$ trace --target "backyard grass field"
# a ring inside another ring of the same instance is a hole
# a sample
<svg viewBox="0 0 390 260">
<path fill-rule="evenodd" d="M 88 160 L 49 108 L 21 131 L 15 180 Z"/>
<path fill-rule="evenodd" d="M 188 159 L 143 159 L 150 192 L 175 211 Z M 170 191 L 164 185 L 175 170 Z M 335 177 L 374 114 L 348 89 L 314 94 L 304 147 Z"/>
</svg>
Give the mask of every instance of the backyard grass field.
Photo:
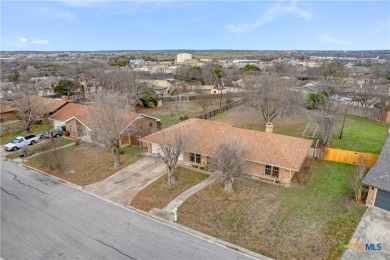
<svg viewBox="0 0 390 260">
<path fill-rule="evenodd" d="M 347 183 L 348 176 L 351 172 L 352 166 L 338 163 L 311 161 L 311 168 L 313 176 L 306 186 L 298 188 L 287 188 L 265 183 L 247 178 L 242 178 L 234 182 L 234 192 L 230 194 L 223 192 L 223 180 L 205 188 L 188 199 L 179 209 L 179 223 L 194 229 L 267 256 L 279 259 L 338 259 L 342 253 L 338 247 L 339 243 L 350 240 L 365 210 L 364 206 L 355 202 L 353 198 L 353 194 Z"/>
<path fill-rule="evenodd" d="M 185 168 L 177 167 L 175 170 L 176 183 L 172 185 L 167 185 L 167 176 L 166 174 L 162 176 L 139 192 L 134 198 L 131 203 L 131 206 L 142 210 L 148 212 L 154 208 L 162 209 L 164 207 L 171 201 L 180 194 L 189 188 L 210 177 L 206 174 L 202 173 Z"/>
<path fill-rule="evenodd" d="M 342 122 L 338 122 L 333 133 L 333 138 L 329 147 L 360 152 L 373 153 L 379 154 L 386 140 L 389 124 L 373 120 L 347 115 L 343 132 L 342 139 L 339 139 L 341 130 Z M 253 109 L 243 106 L 225 112 L 209 120 L 213 120 L 229 123 L 236 127 L 261 131 L 265 131 L 265 123 L 262 118 L 260 112 Z M 315 115 L 315 111 L 303 110 L 291 117 L 278 117 L 273 120 L 273 132 L 279 134 L 287 135 L 291 136 L 302 137 L 302 134 L 309 122 L 316 123 Z M 321 137 L 321 128 L 320 126 L 312 139 L 317 139 Z M 304 134 L 306 139 L 314 133 L 312 128 L 309 134 Z"/>
<path fill-rule="evenodd" d="M 84 186 L 101 181 L 115 173 L 126 166 L 141 158 L 141 153 L 145 151 L 143 148 L 131 146 L 128 146 L 121 148 L 121 158 L 122 166 L 118 168 L 113 167 L 114 160 L 112 152 L 102 147 L 86 143 L 82 143 L 79 145 L 72 146 L 62 149 L 63 153 L 62 154 L 64 166 L 62 171 L 48 167 L 44 160 L 44 155 L 40 155 L 26 160 L 26 164 L 36 168 L 75 184 L 82 186 Z"/>
<path fill-rule="evenodd" d="M 387 137 L 387 133 L 389 128 L 389 124 L 357 117 L 350 116 L 346 118 L 342 139 L 339 139 L 339 135 L 334 137 L 331 143 L 331 147 L 340 149 L 349 150 L 360 152 L 373 153 L 380 154 L 381 151 L 385 143 Z"/>
<path fill-rule="evenodd" d="M 161 119 L 161 123 L 164 125 L 170 125 L 175 124 L 180 122 L 180 116 L 188 116 L 189 118 L 197 116 L 203 114 L 202 108 L 198 106 L 195 101 L 187 101 L 185 102 L 176 102 L 178 103 L 170 102 L 164 103 L 163 106 L 153 108 L 143 107 L 137 107 L 136 112 L 141 113 Z M 207 108 L 207 112 L 219 108 L 219 98 L 213 100 L 211 105 Z M 226 105 L 226 99 L 223 99 L 223 104 L 221 105 Z"/>
</svg>

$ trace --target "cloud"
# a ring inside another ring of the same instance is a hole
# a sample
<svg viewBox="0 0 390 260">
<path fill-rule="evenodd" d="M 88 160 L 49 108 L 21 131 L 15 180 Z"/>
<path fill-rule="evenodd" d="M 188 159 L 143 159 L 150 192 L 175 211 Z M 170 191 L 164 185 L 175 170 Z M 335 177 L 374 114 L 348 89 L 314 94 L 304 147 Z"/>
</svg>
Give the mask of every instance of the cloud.
<svg viewBox="0 0 390 260">
<path fill-rule="evenodd" d="M 45 45 L 49 44 L 49 41 L 45 39 L 34 39 L 32 42 L 32 44 L 41 45 Z"/>
<path fill-rule="evenodd" d="M 251 23 L 242 24 L 238 25 L 227 25 L 231 32 L 235 33 L 239 33 L 243 34 L 253 30 L 265 24 L 270 23 L 282 16 L 290 14 L 301 18 L 308 19 L 312 17 L 311 13 L 296 6 L 294 0 L 290 5 L 279 3 L 275 4 L 263 14 L 260 18 L 255 21 Z"/>
<path fill-rule="evenodd" d="M 41 17 L 43 17 L 51 19 L 60 19 L 65 20 L 69 22 L 73 21 L 76 15 L 70 12 L 66 12 L 52 8 L 46 7 L 43 8 L 38 8 L 33 10 L 35 13 Z"/>
<path fill-rule="evenodd" d="M 348 41 L 342 40 L 343 39 L 338 39 L 328 34 L 320 34 L 322 35 L 318 35 L 318 38 L 323 42 L 327 42 L 339 44 L 344 45 L 348 45 L 352 44 Z"/>
<path fill-rule="evenodd" d="M 23 37 L 19 37 L 18 40 L 22 43 L 26 43 L 27 41 L 27 39 Z"/>
</svg>

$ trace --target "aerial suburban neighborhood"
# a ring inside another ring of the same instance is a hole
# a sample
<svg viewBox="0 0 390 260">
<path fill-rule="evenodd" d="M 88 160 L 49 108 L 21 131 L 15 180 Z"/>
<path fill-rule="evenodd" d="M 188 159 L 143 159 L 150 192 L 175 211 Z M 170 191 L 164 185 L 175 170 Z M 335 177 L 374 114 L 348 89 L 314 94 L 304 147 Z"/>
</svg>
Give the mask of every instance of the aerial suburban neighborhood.
<svg viewBox="0 0 390 260">
<path fill-rule="evenodd" d="M 286 1 L 278 2 L 202 1 L 198 2 L 134 1 L 7 1 L 2 3 L 0 74 L 1 200 L 0 259 L 390 259 L 390 29 L 389 2 L 304 2 Z M 364 21 L 368 27 L 355 32 L 356 24 Z M 336 21 L 330 21 L 321 15 L 334 13 Z M 350 20 L 346 21 L 338 17 L 341 11 Z"/>
</svg>

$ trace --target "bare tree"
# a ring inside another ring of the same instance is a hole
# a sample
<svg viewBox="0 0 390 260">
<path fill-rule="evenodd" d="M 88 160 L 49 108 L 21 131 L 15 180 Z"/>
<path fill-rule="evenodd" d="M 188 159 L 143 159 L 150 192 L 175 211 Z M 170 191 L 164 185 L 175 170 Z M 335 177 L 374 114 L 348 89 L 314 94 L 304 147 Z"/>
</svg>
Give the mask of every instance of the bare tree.
<svg viewBox="0 0 390 260">
<path fill-rule="evenodd" d="M 201 108 L 203 113 L 206 113 L 209 107 L 213 105 L 214 104 L 214 100 L 210 99 L 203 98 L 197 97 L 196 96 L 195 102 L 194 100 L 195 105 Z"/>
<path fill-rule="evenodd" d="M 320 67 L 321 72 L 322 70 L 322 75 L 324 79 L 325 83 L 329 89 L 328 88 L 328 92 L 332 92 L 341 95 L 345 92 L 345 89 L 347 85 L 347 82 L 350 76 L 350 73 L 342 63 L 335 61 L 331 62 L 324 62 Z"/>
<path fill-rule="evenodd" d="M 88 118 L 90 122 L 97 139 L 107 145 L 112 150 L 114 157 L 114 167 L 118 167 L 121 165 L 120 158 L 120 138 L 123 131 L 130 124 L 130 112 L 126 109 L 127 99 L 126 95 L 116 92 L 108 90 L 105 90 L 93 95 L 92 99 L 95 103 L 87 108 Z"/>
<path fill-rule="evenodd" d="M 328 146 L 335 128 L 336 124 L 338 120 L 339 114 L 336 107 L 330 102 L 328 102 L 318 108 L 317 119 L 323 130 L 322 133 L 323 144 L 324 146 Z"/>
<path fill-rule="evenodd" d="M 359 103 L 359 106 L 363 107 L 368 108 L 375 104 L 380 102 L 380 98 L 381 94 L 379 90 L 374 90 L 372 86 L 366 86 L 362 89 L 357 90 L 352 93 L 353 99 L 355 101 Z"/>
<path fill-rule="evenodd" d="M 224 190 L 227 192 L 233 192 L 233 186 L 232 186 L 234 178 L 240 175 L 243 166 L 245 162 L 245 154 L 248 152 L 242 142 L 237 139 L 227 141 L 223 142 L 218 146 L 215 157 L 212 164 L 214 165 L 216 169 L 222 171 L 225 177 L 225 183 Z"/>
<path fill-rule="evenodd" d="M 127 104 L 131 110 L 135 110 L 135 107 L 139 101 L 139 97 L 141 92 L 146 86 L 145 82 L 140 81 L 140 75 L 136 72 L 130 69 L 125 70 L 114 70 L 108 71 L 102 74 L 100 78 L 100 82 L 102 83 L 103 88 L 113 90 L 121 93 L 127 97 Z"/>
<path fill-rule="evenodd" d="M 366 167 L 364 165 L 364 161 L 363 157 L 359 157 L 358 165 L 355 165 L 352 171 L 349 176 L 348 181 L 350 187 L 354 192 L 356 202 L 360 203 L 362 199 L 362 195 L 363 187 L 362 182 L 361 182 L 364 176 L 366 171 Z"/>
<path fill-rule="evenodd" d="M 42 117 L 45 112 L 46 108 L 43 104 L 42 99 L 38 96 L 37 89 L 32 85 L 22 85 L 18 90 L 16 94 L 18 98 L 14 102 L 19 111 L 19 115 L 23 123 L 24 123 L 24 127 L 27 132 L 30 132 L 32 127 L 34 123 Z"/>
<path fill-rule="evenodd" d="M 294 91 L 284 82 L 279 78 L 275 76 L 263 76 L 262 78 L 258 77 L 258 81 L 251 80 L 246 82 L 247 86 L 246 87 L 250 90 L 249 105 L 254 108 L 261 112 L 262 116 L 266 122 L 272 122 L 272 120 L 281 115 L 290 115 L 296 112 L 300 107 L 302 101 L 300 96 L 298 92 Z"/>
<path fill-rule="evenodd" d="M 191 140 L 190 133 L 181 131 L 180 129 L 173 130 L 168 136 L 167 132 L 163 131 L 163 133 L 161 142 L 160 147 L 162 154 L 159 154 L 159 156 L 165 164 L 167 170 L 168 180 L 168 184 L 173 184 L 176 180 L 174 173 L 175 173 L 175 167 L 177 163 L 179 157 L 184 151 L 188 149 L 189 145 L 189 141 Z"/>
</svg>

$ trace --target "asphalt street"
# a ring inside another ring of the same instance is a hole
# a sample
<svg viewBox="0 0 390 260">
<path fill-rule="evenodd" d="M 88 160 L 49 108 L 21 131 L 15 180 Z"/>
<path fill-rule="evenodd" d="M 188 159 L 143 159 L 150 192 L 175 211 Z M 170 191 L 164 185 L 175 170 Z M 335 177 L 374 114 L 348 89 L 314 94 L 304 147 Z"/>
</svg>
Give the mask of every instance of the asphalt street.
<svg viewBox="0 0 390 260">
<path fill-rule="evenodd" d="M 161 222 L 134 211 L 125 209 L 117 206 L 47 177 L 8 162 L 1 161 L 1 258 L 6 259 L 204 259 L 253 259 L 252 255 L 244 254 L 209 240 Z"/>
</svg>

